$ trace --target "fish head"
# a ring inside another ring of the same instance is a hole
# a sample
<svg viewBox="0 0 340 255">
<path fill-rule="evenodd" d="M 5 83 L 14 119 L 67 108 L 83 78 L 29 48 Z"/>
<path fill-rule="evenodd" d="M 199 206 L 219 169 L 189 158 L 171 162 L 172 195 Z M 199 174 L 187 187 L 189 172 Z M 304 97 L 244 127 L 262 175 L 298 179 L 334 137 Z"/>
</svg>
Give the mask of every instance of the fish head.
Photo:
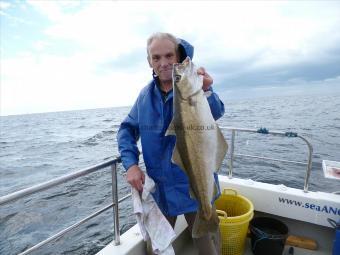
<svg viewBox="0 0 340 255">
<path fill-rule="evenodd" d="M 187 99 L 197 92 L 198 90 L 202 89 L 203 81 L 203 76 L 197 74 L 197 69 L 188 56 L 182 63 L 178 63 L 173 65 L 173 86 L 176 92 L 180 94 L 180 95 L 183 99 Z"/>
</svg>

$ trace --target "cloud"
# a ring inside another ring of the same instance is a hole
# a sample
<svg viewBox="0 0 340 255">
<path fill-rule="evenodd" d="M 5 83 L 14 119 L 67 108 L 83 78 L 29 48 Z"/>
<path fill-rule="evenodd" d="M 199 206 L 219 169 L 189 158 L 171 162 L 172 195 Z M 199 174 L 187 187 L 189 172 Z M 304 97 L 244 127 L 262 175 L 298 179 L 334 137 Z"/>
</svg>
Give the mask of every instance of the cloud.
<svg viewBox="0 0 340 255">
<path fill-rule="evenodd" d="M 9 10 L 13 5 L 7 2 L 0 2 L 0 16 L 4 16 L 2 17 L 7 18 L 12 21 L 18 23 L 30 25 L 32 24 L 32 22 L 26 19 L 21 18 L 10 14 L 9 13 L 10 10 Z M 3 20 L 2 22 L 4 22 Z"/>
<path fill-rule="evenodd" d="M 15 19 L 43 25 L 35 28 L 40 30 L 36 32 L 36 37 L 32 40 L 31 34 L 19 33 L 12 37 L 4 37 L 5 42 L 0 50 L 9 44 L 16 52 L 11 56 L 8 52 L 5 58 L 1 58 L 2 69 L 1 74 L 1 94 L 2 114 L 102 107 L 132 104 L 139 91 L 151 78 L 151 71 L 147 64 L 145 46 L 147 37 L 152 33 L 158 31 L 170 32 L 191 42 L 195 47 L 195 61 L 197 65 L 204 66 L 213 75 L 217 90 L 230 89 L 231 86 L 280 86 L 287 84 L 335 79 L 338 75 L 340 35 L 337 31 L 340 23 L 340 4 L 333 2 L 274 2 L 262 1 L 250 2 L 210 1 L 88 1 L 27 1 L 25 15 L 20 15 L 20 8 L 11 3 L 0 9 L 12 18 L 6 23 L 9 27 Z M 20 42 L 12 43 L 15 37 L 20 38 Z M 27 19 L 27 14 L 31 14 L 31 20 Z"/>
<path fill-rule="evenodd" d="M 340 47 L 334 44 L 334 48 L 326 49 L 321 53 L 305 57 L 298 58 L 300 57 L 293 58 L 289 61 L 284 61 L 269 65 L 262 63 L 263 55 L 267 55 L 269 53 L 260 51 L 256 54 L 250 56 L 246 59 L 234 61 L 214 62 L 212 68 L 216 83 L 220 86 L 219 90 L 232 87 L 237 88 L 241 87 L 262 86 L 273 86 L 271 85 L 281 86 L 311 82 L 320 82 L 340 76 Z"/>
<path fill-rule="evenodd" d="M 83 55 L 75 56 L 65 64 L 65 58 L 53 56 L 45 56 L 41 59 L 35 55 L 24 55 L 14 61 L 5 61 L 3 71 L 6 75 L 2 79 L 7 85 L 2 89 L 2 93 L 6 95 L 3 99 L 2 103 L 12 110 L 9 114 L 19 111 L 25 113 L 38 111 L 43 107 L 51 111 L 58 111 L 70 109 L 82 109 L 86 105 L 95 108 L 126 105 L 126 102 L 130 102 L 136 98 L 138 92 L 145 84 L 141 83 L 140 80 L 147 80 L 146 71 L 135 71 L 133 76 L 129 73 L 119 72 L 112 71 L 98 77 L 94 71 L 91 62 L 85 59 Z M 129 91 L 129 93 L 121 93 L 121 91 Z"/>
<path fill-rule="evenodd" d="M 63 19 L 64 17 L 63 11 L 62 8 L 64 2 L 65 4 L 65 1 L 42 1 L 28 0 L 27 3 L 33 7 L 39 12 L 46 17 L 52 21 L 57 22 Z"/>
<path fill-rule="evenodd" d="M 0 1 L 0 11 L 8 9 L 11 5 L 9 2 L 6 2 Z"/>
<path fill-rule="evenodd" d="M 89 5 L 75 13 L 66 13 L 62 11 L 64 9 L 56 2 L 52 2 L 47 6 L 41 2 L 32 1 L 36 6 L 38 2 L 37 8 L 56 23 L 51 26 L 44 33 L 51 38 L 66 40 L 78 44 L 82 50 L 93 51 L 99 56 L 103 57 L 107 56 L 114 57 L 127 53 L 145 44 L 145 38 L 139 36 L 138 28 L 143 25 L 144 14 L 134 8 L 132 10 L 126 9 L 122 9 L 119 2 L 117 3 L 109 1 L 89 2 Z"/>
</svg>

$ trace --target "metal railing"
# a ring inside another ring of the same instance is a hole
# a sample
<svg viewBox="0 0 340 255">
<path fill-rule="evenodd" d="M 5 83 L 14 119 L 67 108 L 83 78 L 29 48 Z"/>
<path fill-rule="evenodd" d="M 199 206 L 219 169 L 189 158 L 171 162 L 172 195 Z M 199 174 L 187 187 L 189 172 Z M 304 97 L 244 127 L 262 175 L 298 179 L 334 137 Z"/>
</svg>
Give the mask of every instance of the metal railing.
<svg viewBox="0 0 340 255">
<path fill-rule="evenodd" d="M 25 251 L 18 255 L 24 255 L 36 250 L 42 246 L 63 236 L 67 233 L 91 219 L 97 216 L 107 210 L 113 207 L 114 235 L 114 241 L 115 245 L 120 245 L 120 240 L 118 206 L 119 203 L 125 200 L 131 196 L 131 193 L 125 196 L 118 200 L 117 170 L 117 163 L 121 163 L 120 156 L 118 158 L 106 161 L 97 165 L 80 170 L 45 182 L 36 185 L 25 189 L 20 190 L 11 194 L 0 197 L 0 206 L 4 205 L 17 200 L 28 196 L 56 186 L 60 184 L 63 184 L 69 181 L 95 172 L 107 167 L 111 167 L 112 181 L 112 195 L 113 203 L 105 206 L 97 211 L 86 217 L 74 224 L 66 228 L 54 235 L 25 250 Z"/>
<path fill-rule="evenodd" d="M 255 129 L 249 129 L 229 127 L 219 127 L 223 130 L 227 130 L 231 131 L 230 159 L 229 160 L 229 172 L 228 174 L 229 178 L 232 178 L 233 166 L 233 162 L 236 156 L 246 157 L 260 159 L 276 161 L 288 163 L 307 165 L 304 182 L 304 186 L 303 188 L 304 192 L 308 192 L 309 179 L 312 166 L 312 156 L 313 150 L 312 146 L 308 140 L 304 137 L 292 132 L 286 132 L 270 131 L 265 128 Z M 305 142 L 308 148 L 308 157 L 306 162 L 294 161 L 273 158 L 242 154 L 238 154 L 234 153 L 235 142 L 235 138 L 236 132 L 240 132 L 257 133 L 267 135 L 272 135 L 284 137 L 289 137 L 298 138 Z"/>
<path fill-rule="evenodd" d="M 312 162 L 312 154 L 313 150 L 311 145 L 306 138 L 291 132 L 270 132 L 265 129 L 256 130 L 254 129 L 247 129 L 228 127 L 221 127 L 221 129 L 231 131 L 230 159 L 229 160 L 229 172 L 228 176 L 232 179 L 233 166 L 233 162 L 236 156 L 246 157 L 284 162 L 307 165 L 307 167 L 304 184 L 304 191 L 307 192 Z M 67 182 L 74 179 L 93 173 L 107 167 L 111 166 L 112 182 L 112 195 L 113 203 L 105 206 L 104 207 L 63 230 L 52 236 L 27 249 L 19 255 L 25 255 L 39 248 L 44 245 L 57 239 L 63 236 L 70 231 L 102 213 L 112 207 L 113 207 L 114 235 L 114 245 L 120 245 L 119 218 L 119 203 L 125 200 L 131 196 L 131 193 L 119 199 L 118 198 L 117 169 L 117 164 L 122 162 L 119 156 L 118 158 L 106 161 L 100 164 L 77 171 L 36 185 L 4 196 L 0 197 L 0 206 L 42 191 Z M 251 155 L 239 154 L 234 153 L 236 131 L 237 132 L 260 133 L 288 137 L 296 137 L 301 139 L 308 145 L 308 158 L 307 163 L 303 162 L 285 160 Z"/>
</svg>

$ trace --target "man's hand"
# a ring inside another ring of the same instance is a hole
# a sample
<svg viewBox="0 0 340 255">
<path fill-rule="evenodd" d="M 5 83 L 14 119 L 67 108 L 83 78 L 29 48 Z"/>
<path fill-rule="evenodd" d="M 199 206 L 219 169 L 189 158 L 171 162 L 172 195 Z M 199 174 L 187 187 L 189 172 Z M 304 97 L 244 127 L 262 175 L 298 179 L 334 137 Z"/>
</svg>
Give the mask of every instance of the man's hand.
<svg viewBox="0 0 340 255">
<path fill-rule="evenodd" d="M 141 169 L 136 165 L 132 165 L 127 171 L 127 173 L 126 177 L 127 181 L 131 186 L 135 188 L 139 191 L 141 192 L 143 189 L 143 185 L 145 180 L 145 176 Z"/>
<path fill-rule="evenodd" d="M 197 69 L 197 74 L 199 75 L 203 75 L 203 84 L 202 88 L 204 91 L 208 90 L 211 85 L 213 84 L 213 80 L 211 76 L 207 73 L 203 67 L 201 67 Z"/>
</svg>

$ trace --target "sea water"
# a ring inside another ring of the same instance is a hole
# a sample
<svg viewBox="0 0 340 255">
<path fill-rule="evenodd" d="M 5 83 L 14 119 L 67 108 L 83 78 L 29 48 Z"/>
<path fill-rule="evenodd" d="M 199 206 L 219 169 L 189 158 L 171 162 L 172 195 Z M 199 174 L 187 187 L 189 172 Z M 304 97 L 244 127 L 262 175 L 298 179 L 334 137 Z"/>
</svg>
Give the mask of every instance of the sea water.
<svg viewBox="0 0 340 255">
<path fill-rule="evenodd" d="M 21 115 L 0 117 L 0 196 L 55 178 L 118 156 L 116 137 L 120 123 L 128 113 L 130 107 Z M 340 190 L 337 180 L 324 179 L 321 164 L 323 159 L 340 161 L 340 95 L 324 95 L 289 96 L 236 100 L 225 100 L 226 114 L 217 122 L 222 126 L 256 129 L 266 128 L 270 131 L 296 132 L 309 140 L 313 146 L 313 165 L 308 189 L 332 192 Z M 0 254 L 17 254 L 63 229 L 112 202 L 110 168 L 95 173 L 0 207 Z M 113 226 L 112 210 L 108 210 L 100 216 L 72 231 L 62 238 L 37 250 L 34 254 L 94 254 L 112 240 Z M 300 139 L 279 137 L 260 134 L 236 133 L 235 153 L 307 162 L 307 146 Z M 233 176 L 278 184 L 303 189 L 306 166 L 247 158 L 237 157 L 234 163 Z M 135 223 L 129 199 L 120 204 L 120 226 L 122 233 Z M 124 170 L 119 165 L 118 184 L 120 198 L 131 191 L 124 178 Z M 221 174 L 227 174 L 227 158 L 221 169 Z M 224 129 L 223 133 L 230 144 L 230 133 Z"/>
</svg>

